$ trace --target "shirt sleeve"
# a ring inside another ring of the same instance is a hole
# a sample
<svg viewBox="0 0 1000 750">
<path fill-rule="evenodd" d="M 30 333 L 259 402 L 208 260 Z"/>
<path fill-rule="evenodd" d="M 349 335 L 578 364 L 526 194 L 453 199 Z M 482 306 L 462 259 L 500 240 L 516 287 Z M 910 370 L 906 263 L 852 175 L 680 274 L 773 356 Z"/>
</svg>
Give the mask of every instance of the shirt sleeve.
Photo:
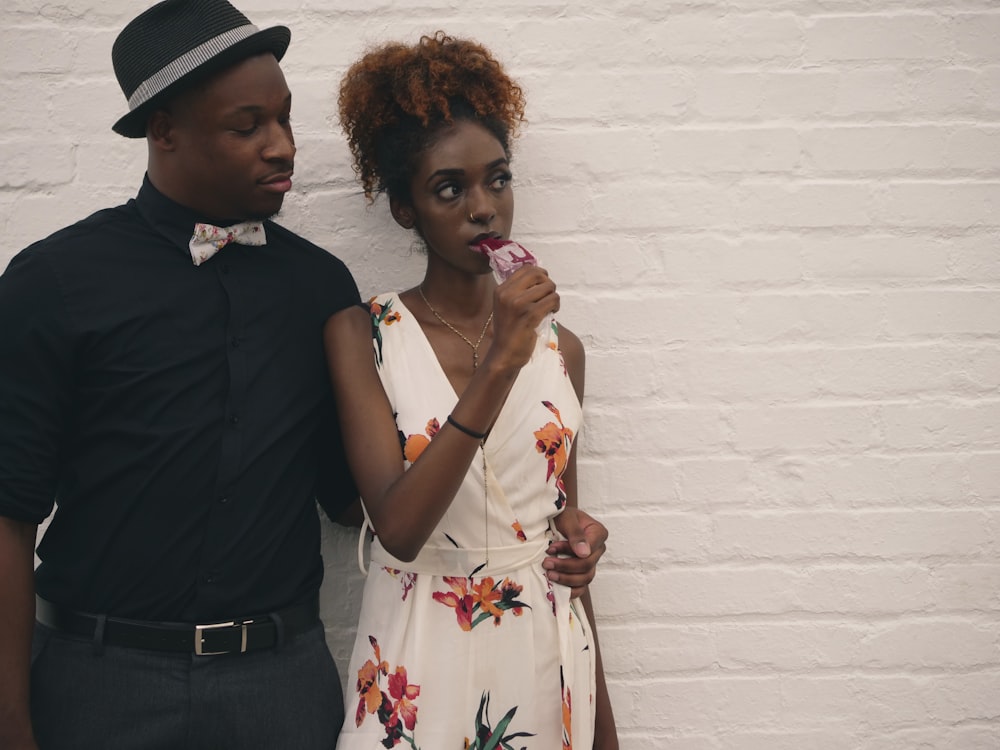
<svg viewBox="0 0 1000 750">
<path fill-rule="evenodd" d="M 65 306 L 54 274 L 42 254 L 29 248 L 16 256 L 0 278 L 0 515 L 22 522 L 39 523 L 50 514 L 55 500 L 58 460 L 69 412 L 72 377 L 73 350 Z"/>
<path fill-rule="evenodd" d="M 356 486 L 347 461 L 343 440 L 336 412 L 330 399 L 331 407 L 322 419 L 318 441 L 319 457 L 316 491 L 316 499 L 330 520 L 336 521 L 359 496 Z"/>
<path fill-rule="evenodd" d="M 355 305 L 361 305 L 360 294 L 355 280 L 345 264 L 339 259 L 331 255 L 325 266 L 323 277 L 324 282 L 316 288 L 317 297 L 321 319 L 325 321 L 332 315 L 342 310 Z"/>
<path fill-rule="evenodd" d="M 320 450 L 319 470 L 317 484 L 317 500 L 329 518 L 335 521 L 358 498 L 358 492 L 348 465 L 338 418 L 331 390 L 328 409 L 321 421 L 319 442 Z M 319 316 L 324 322 L 332 315 L 354 305 L 361 305 L 360 295 L 354 278 L 344 263 L 331 254 L 324 262 L 323 282 L 316 288 Z"/>
</svg>

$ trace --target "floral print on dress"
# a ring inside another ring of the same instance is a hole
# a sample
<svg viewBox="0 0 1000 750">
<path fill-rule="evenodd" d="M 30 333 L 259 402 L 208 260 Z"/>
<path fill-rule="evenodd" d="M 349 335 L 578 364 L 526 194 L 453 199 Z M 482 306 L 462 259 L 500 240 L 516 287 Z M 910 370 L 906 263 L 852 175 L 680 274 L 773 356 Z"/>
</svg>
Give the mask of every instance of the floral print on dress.
<svg viewBox="0 0 1000 750">
<path fill-rule="evenodd" d="M 558 409 L 550 401 L 542 401 L 543 405 L 554 414 L 559 423 L 549 422 L 533 434 L 536 439 L 536 450 L 548 460 L 547 482 L 555 475 L 555 483 L 557 494 L 555 505 L 558 510 L 562 509 L 566 502 L 566 491 L 562 476 L 567 466 L 569 451 L 573 438 L 573 431 L 564 426 Z"/>
<path fill-rule="evenodd" d="M 413 750 L 419 750 L 412 735 L 416 725 L 418 709 L 414 702 L 420 693 L 420 687 L 409 683 L 405 667 L 400 666 L 390 675 L 388 662 L 381 659 L 380 648 L 376 639 L 369 634 L 369 641 L 374 651 L 374 661 L 370 659 L 359 669 L 356 688 L 359 696 L 359 702 L 355 716 L 356 726 L 360 727 L 368 715 L 376 715 L 386 732 L 386 737 L 381 742 L 384 747 L 392 748 L 404 739 Z M 385 676 L 388 690 L 382 690 L 380 682 Z M 412 734 L 407 736 L 404 730 L 409 730 Z"/>
<path fill-rule="evenodd" d="M 558 616 L 555 595 L 551 581 L 546 579 L 547 590 L 546 593 L 546 598 L 550 605 L 553 616 Z"/>
<path fill-rule="evenodd" d="M 515 519 L 515 520 L 511 525 L 511 527 L 514 531 L 518 540 L 523 543 L 527 541 L 527 537 L 519 521 Z"/>
<path fill-rule="evenodd" d="M 522 731 L 504 735 L 516 712 L 517 706 L 510 708 L 495 728 L 491 727 L 488 714 L 489 708 L 489 692 L 483 692 L 475 720 L 475 731 L 473 741 L 466 736 L 464 746 L 466 750 L 518 750 L 510 743 L 517 738 L 536 736 L 532 733 Z"/>
<path fill-rule="evenodd" d="M 401 315 L 398 311 L 392 310 L 392 301 L 388 300 L 383 304 L 376 301 L 378 297 L 372 297 L 369 301 L 369 305 L 372 324 L 372 335 L 377 347 L 376 357 L 376 361 L 379 366 L 383 364 L 382 347 L 383 342 L 380 327 L 383 323 L 388 326 L 403 319 Z"/>
<path fill-rule="evenodd" d="M 562 668 L 560 666 L 560 680 L 562 695 L 562 750 L 572 750 L 572 703 L 571 692 L 568 686 L 566 685 Z"/>
<path fill-rule="evenodd" d="M 499 583 L 494 583 L 494 579 L 488 576 L 481 579 L 478 584 L 471 578 L 445 576 L 443 580 L 452 588 L 450 592 L 435 592 L 431 595 L 435 601 L 455 609 L 457 623 L 462 630 L 468 632 L 481 623 L 491 618 L 497 628 L 505 612 L 510 611 L 517 617 L 522 616 L 524 608 L 531 609 L 528 605 L 518 599 L 524 588 L 508 578 Z"/>
<path fill-rule="evenodd" d="M 406 601 L 408 594 L 413 588 L 417 579 L 418 574 L 414 572 L 406 572 L 396 569 L 383 566 L 383 570 L 392 577 L 400 580 L 402 589 L 401 601 Z"/>
<path fill-rule="evenodd" d="M 410 463 L 415 462 L 430 443 L 430 442 L 440 430 L 440 421 L 436 418 L 432 418 L 425 424 L 425 431 L 423 435 L 417 433 L 406 436 L 399 430 L 397 433 L 399 437 L 404 459 Z"/>
</svg>

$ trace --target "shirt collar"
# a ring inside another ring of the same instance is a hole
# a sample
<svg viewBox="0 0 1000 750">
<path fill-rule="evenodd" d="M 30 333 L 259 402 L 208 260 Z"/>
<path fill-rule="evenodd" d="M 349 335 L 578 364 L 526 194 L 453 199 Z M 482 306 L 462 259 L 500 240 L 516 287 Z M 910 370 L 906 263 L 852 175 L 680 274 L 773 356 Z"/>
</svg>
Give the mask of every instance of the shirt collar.
<svg viewBox="0 0 1000 750">
<path fill-rule="evenodd" d="M 202 215 L 187 207 L 177 203 L 160 192 L 152 183 L 146 173 L 141 187 L 135 199 L 136 208 L 145 221 L 157 232 L 166 238 L 186 256 L 190 257 L 189 245 L 196 222 L 203 222 L 227 227 L 239 220 L 222 220 Z"/>
</svg>

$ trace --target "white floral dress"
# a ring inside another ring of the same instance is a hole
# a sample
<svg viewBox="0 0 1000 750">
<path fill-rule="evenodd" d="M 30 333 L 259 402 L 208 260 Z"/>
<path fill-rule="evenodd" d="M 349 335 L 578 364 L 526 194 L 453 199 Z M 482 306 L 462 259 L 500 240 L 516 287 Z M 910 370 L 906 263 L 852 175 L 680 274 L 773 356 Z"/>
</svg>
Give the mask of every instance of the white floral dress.
<svg viewBox="0 0 1000 750">
<path fill-rule="evenodd" d="M 538 348 L 530 363 L 522 369 L 481 452 L 472 462 L 458 494 L 415 561 L 403 564 L 373 542 L 356 640 L 348 671 L 347 718 L 337 749 L 419 748 L 423 750 L 592 748 L 595 683 L 591 632 L 585 618 L 569 600 L 569 588 L 549 583 L 540 564 L 552 535 L 550 521 L 566 504 L 561 476 L 582 421 L 582 410 L 555 342 Z M 380 376 L 396 416 L 400 444 L 409 467 L 430 441 L 458 400 L 420 326 L 394 293 L 372 299 L 373 340 Z"/>
</svg>

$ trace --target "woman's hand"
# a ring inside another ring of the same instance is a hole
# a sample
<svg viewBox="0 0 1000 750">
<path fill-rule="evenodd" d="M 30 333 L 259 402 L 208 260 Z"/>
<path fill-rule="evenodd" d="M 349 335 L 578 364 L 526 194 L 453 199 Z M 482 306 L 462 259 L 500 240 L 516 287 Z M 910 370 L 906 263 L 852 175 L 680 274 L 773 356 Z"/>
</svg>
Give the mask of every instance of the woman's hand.
<svg viewBox="0 0 1000 750">
<path fill-rule="evenodd" d="M 522 267 L 494 291 L 494 339 L 486 358 L 501 367 L 519 368 L 528 362 L 536 346 L 538 334 L 536 330 L 545 317 L 559 309 L 560 302 L 555 283 L 549 277 L 546 271 L 538 267 Z"/>
</svg>

